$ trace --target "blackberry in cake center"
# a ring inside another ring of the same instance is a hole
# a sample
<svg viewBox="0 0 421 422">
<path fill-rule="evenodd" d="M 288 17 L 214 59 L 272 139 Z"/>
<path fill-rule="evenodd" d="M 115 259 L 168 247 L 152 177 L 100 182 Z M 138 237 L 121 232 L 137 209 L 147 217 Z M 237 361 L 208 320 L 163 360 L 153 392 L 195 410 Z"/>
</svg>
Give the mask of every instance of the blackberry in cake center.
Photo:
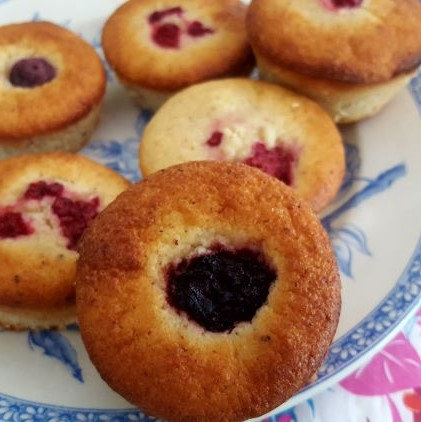
<svg viewBox="0 0 421 422">
<path fill-rule="evenodd" d="M 276 271 L 271 268 L 260 253 L 246 248 L 233 250 L 214 248 L 218 250 L 183 260 L 178 264 L 170 267 L 167 272 L 167 300 L 178 312 L 183 311 L 191 319 L 207 330 L 213 332 L 231 331 L 238 323 L 251 321 L 260 307 L 266 302 L 270 287 L 277 277 Z"/>
<path fill-rule="evenodd" d="M 36 58 L 28 58 L 22 59 L 15 63 L 10 71 L 9 80 L 13 86 L 20 87 L 31 88 L 42 85 L 53 80 L 56 76 L 56 70 L 52 64 L 47 59 L 40 57 Z"/>
</svg>

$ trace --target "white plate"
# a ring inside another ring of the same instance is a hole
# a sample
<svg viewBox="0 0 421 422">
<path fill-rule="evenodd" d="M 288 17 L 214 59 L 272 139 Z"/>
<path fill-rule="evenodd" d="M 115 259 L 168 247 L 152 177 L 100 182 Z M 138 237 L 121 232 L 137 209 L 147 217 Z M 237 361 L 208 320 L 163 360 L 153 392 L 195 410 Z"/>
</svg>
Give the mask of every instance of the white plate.
<svg viewBox="0 0 421 422">
<path fill-rule="evenodd" d="M 347 175 L 341 194 L 322 219 L 329 231 L 340 263 L 343 285 L 343 307 L 337 335 L 324 365 L 319 372 L 318 380 L 291 399 L 283 408 L 294 404 L 324 389 L 347 374 L 369 357 L 396 333 L 408 317 L 420 304 L 421 288 L 421 122 L 417 107 L 421 110 L 421 75 L 412 82 L 410 90 L 402 92 L 381 114 L 363 123 L 346 127 L 343 132 L 347 148 Z M 0 332 L 0 420 L 51 421 L 134 421 L 153 420 L 132 407 L 105 385 L 89 361 L 77 330 L 69 330 L 65 332 L 16 333 Z M 90 144 L 84 153 L 110 166 L 133 180 L 139 179 L 136 156 L 139 136 L 150 115 L 135 108 L 107 67 L 109 83 L 103 119 Z M 35 19 L 51 20 L 67 27 L 80 34 L 94 46 L 101 55 L 100 42 L 101 28 L 106 18 L 123 0 L 68 1 L 64 0 L 0 0 L 0 24 Z"/>
</svg>

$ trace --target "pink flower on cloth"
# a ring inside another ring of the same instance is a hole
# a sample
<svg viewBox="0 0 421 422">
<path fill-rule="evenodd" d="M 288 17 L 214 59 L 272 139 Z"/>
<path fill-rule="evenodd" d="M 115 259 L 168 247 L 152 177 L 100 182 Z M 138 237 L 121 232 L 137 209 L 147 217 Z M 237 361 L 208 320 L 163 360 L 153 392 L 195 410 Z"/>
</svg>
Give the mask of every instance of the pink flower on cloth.
<svg viewBox="0 0 421 422">
<path fill-rule="evenodd" d="M 416 414 L 417 414 L 418 418 L 416 419 L 414 415 L 414 421 L 421 421 L 421 388 L 416 388 L 413 393 L 405 393 L 403 397 L 403 401 L 406 407 Z"/>
<path fill-rule="evenodd" d="M 417 352 L 406 337 L 401 332 L 381 351 L 366 365 L 359 369 L 340 383 L 343 388 L 356 395 L 369 396 L 386 395 L 387 397 L 392 417 L 394 422 L 402 422 L 398 409 L 390 397 L 390 394 L 404 390 L 421 388 L 421 359 Z M 410 403 L 416 403 L 416 399 L 411 396 Z"/>
<path fill-rule="evenodd" d="M 398 391 L 415 388 L 421 386 L 421 360 L 417 352 L 405 336 L 401 333 L 393 340 L 366 365 L 361 368 L 345 379 L 340 383 L 343 388 L 355 394 L 368 396 L 371 395 L 382 395 L 394 393 Z"/>
</svg>

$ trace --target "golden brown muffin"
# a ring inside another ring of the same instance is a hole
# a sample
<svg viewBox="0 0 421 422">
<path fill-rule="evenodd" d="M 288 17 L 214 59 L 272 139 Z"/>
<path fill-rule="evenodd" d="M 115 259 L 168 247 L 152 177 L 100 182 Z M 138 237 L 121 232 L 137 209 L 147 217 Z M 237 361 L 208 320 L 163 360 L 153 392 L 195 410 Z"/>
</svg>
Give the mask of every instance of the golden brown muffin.
<svg viewBox="0 0 421 422">
<path fill-rule="evenodd" d="M 92 47 L 78 36 L 68 30 L 47 22 L 26 22 L 28 23 L 13 24 L 0 27 L 0 113 L 2 117 L 0 124 L 0 158 L 27 153 L 57 151 L 77 151 L 87 142 L 97 123 L 101 104 L 105 91 L 105 75 L 102 63 Z"/>
<path fill-rule="evenodd" d="M 83 232 L 100 211 L 108 205 L 118 194 L 129 186 L 129 182 L 113 171 L 84 157 L 68 153 L 51 153 L 16 157 L 0 161 L 0 324 L 6 327 L 15 329 L 60 327 L 75 321 L 74 298 L 74 276 L 77 257 L 76 246 Z"/>
<path fill-rule="evenodd" d="M 130 0 L 119 8 L 109 19 L 104 28 L 102 39 L 104 51 L 108 61 L 124 85 L 130 88 L 141 106 L 154 109 L 158 108 L 165 99 L 178 90 L 192 84 L 221 76 L 244 74 L 251 71 L 254 60 L 245 34 L 245 19 L 246 7 L 241 0 L 221 0 L 214 2 L 203 0 L 142 0 Z"/>
<path fill-rule="evenodd" d="M 243 162 L 259 168 L 291 186 L 318 212 L 325 207 L 335 196 L 342 182 L 345 167 L 344 150 L 339 132 L 328 114 L 312 101 L 276 85 L 258 81 L 238 78 L 207 82 L 185 89 L 169 100 L 154 116 L 147 126 L 142 136 L 139 154 L 140 167 L 145 176 L 163 168 L 186 161 L 209 160 Z"/>
<path fill-rule="evenodd" d="M 81 333 L 91 359 L 105 381 L 121 395 L 150 414 L 171 421 L 239 421 L 266 413 L 286 400 L 306 383 L 322 362 L 335 332 L 340 312 L 340 281 L 336 264 L 326 233 L 309 207 L 284 184 L 256 169 L 242 164 L 221 162 L 192 162 L 161 170 L 122 194 L 93 222 L 82 240 L 76 279 L 76 301 Z"/>
<path fill-rule="evenodd" d="M 392 0 L 297 0 L 293 2 L 285 0 L 253 0 L 248 12 L 247 21 L 248 34 L 264 78 L 292 87 L 326 105 L 330 103 L 328 110 L 338 122 L 355 121 L 373 114 L 380 110 L 407 81 L 421 60 L 421 3 L 417 0 L 396 1 Z"/>
<path fill-rule="evenodd" d="M 406 73 L 393 78 L 388 83 L 364 84 L 355 84 L 317 78 L 303 74 L 278 66 L 274 66 L 262 57 L 258 57 L 258 62 L 260 77 L 268 82 L 279 83 L 284 86 L 307 96 L 320 104 L 332 117 L 335 122 L 340 123 L 352 123 L 373 116 L 379 112 L 410 80 L 415 75 L 415 71 L 410 73 Z"/>
</svg>

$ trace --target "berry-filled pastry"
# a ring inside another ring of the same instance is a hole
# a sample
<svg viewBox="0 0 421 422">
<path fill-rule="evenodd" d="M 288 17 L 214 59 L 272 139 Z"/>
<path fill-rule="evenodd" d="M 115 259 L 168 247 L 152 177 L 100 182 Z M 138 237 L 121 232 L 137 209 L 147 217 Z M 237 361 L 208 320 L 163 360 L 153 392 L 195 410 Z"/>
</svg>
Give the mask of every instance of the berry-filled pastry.
<svg viewBox="0 0 421 422">
<path fill-rule="evenodd" d="M 78 36 L 68 30 L 48 22 L 29 22 L 25 23 L 13 24 L 0 27 L 0 121 L 0 158 L 30 153 L 58 151 L 77 151 L 87 142 L 97 124 L 101 105 L 105 90 L 105 74 L 101 61 L 92 47 Z"/>
<path fill-rule="evenodd" d="M 74 294 L 74 277 L 78 255 L 77 248 L 78 243 L 85 230 L 100 212 L 121 192 L 129 186 L 129 182 L 113 171 L 84 157 L 68 153 L 49 153 L 15 157 L 0 161 L 0 325 L 13 329 L 61 328 L 75 321 Z"/>
<path fill-rule="evenodd" d="M 130 0 L 119 8 L 108 20 L 104 28 L 102 39 L 104 51 L 108 61 L 124 85 L 129 88 L 138 104 L 148 109 L 156 109 L 173 93 L 189 85 L 206 80 L 229 75 L 247 74 L 251 71 L 254 61 L 251 50 L 246 37 L 245 22 L 246 5 L 240 0 L 221 0 L 217 1 L 197 0 Z"/>
<path fill-rule="evenodd" d="M 321 364 L 335 333 L 340 311 L 340 281 L 336 263 L 327 235 L 310 207 L 284 184 L 256 169 L 243 164 L 222 162 L 192 162 L 161 170 L 122 194 L 91 224 L 81 242 L 76 280 L 76 303 L 82 337 L 91 359 L 105 381 L 125 398 L 151 415 L 171 421 L 240 421 L 266 413 L 279 405 L 305 385 Z"/>
<path fill-rule="evenodd" d="M 336 122 L 344 123 L 357 121 L 375 114 L 391 100 L 400 89 L 406 85 L 421 62 L 421 2 L 417 0 L 396 1 L 391 0 L 253 0 L 247 14 L 247 27 L 249 39 L 255 53 L 262 78 L 294 89 L 316 100 L 329 112 Z"/>
<path fill-rule="evenodd" d="M 145 176 L 163 168 L 186 161 L 207 160 L 242 162 L 258 168 L 292 187 L 318 211 L 327 205 L 335 196 L 342 182 L 344 171 L 344 149 L 339 132 L 329 115 L 313 101 L 273 84 L 241 78 L 234 78 L 203 83 L 187 88 L 173 97 L 155 114 L 142 135 L 139 156 L 141 170 Z"/>
</svg>

